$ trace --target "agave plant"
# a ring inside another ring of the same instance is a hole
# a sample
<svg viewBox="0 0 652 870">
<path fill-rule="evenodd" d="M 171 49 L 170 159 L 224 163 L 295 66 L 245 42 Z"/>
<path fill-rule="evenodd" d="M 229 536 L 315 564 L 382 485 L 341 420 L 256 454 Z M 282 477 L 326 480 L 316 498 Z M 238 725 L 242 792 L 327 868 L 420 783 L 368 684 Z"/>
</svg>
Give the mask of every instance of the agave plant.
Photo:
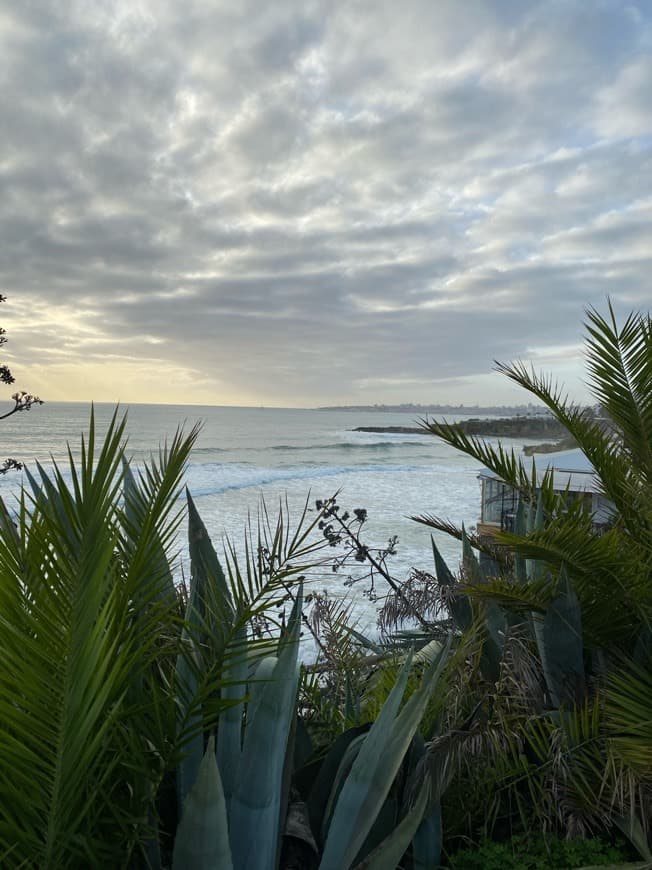
<svg viewBox="0 0 652 870">
<path fill-rule="evenodd" d="M 393 868 L 412 841 L 414 854 L 427 856 L 438 849 L 437 803 L 415 755 L 409 763 L 405 759 L 447 657 L 445 649 L 426 667 L 421 682 L 400 710 L 411 669 L 411 656 L 405 663 L 375 722 L 338 742 L 320 765 L 308 765 L 313 775 L 295 777 L 297 730 L 306 728 L 297 718 L 298 654 L 302 618 L 303 584 L 291 588 L 290 580 L 306 570 L 306 558 L 324 543 L 310 544 L 309 534 L 321 515 L 303 528 L 304 515 L 293 533 L 281 514 L 275 530 L 259 524 L 258 537 L 248 536 L 243 568 L 233 548 L 226 549 L 224 570 L 194 504 L 189 497 L 191 577 L 183 641 L 176 674 L 176 689 L 186 747 L 177 775 L 180 822 L 174 838 L 174 868 L 230 867 L 269 870 L 283 865 L 283 847 L 289 839 L 307 844 L 314 864 L 324 868 L 346 868 L 354 865 Z M 252 629 L 255 616 L 277 608 L 290 592 L 295 600 L 284 630 L 257 639 Z M 386 808 L 398 771 L 407 763 L 411 773 L 399 807 L 389 820 Z M 214 705 L 215 688 L 222 703 Z"/>
<path fill-rule="evenodd" d="M 277 659 L 260 662 L 244 718 L 218 724 L 218 734 L 222 733 L 222 752 L 210 738 L 195 782 L 188 794 L 175 843 L 174 870 L 191 867 L 201 870 L 220 868 L 275 870 L 279 865 L 281 835 L 285 828 L 289 793 L 282 788 L 294 715 L 297 683 L 296 656 L 300 618 L 296 606 Z M 351 866 L 393 870 L 412 842 L 412 852 L 418 856 L 434 855 L 427 866 L 436 866 L 441 842 L 437 804 L 428 812 L 431 799 L 429 778 L 415 775 L 399 819 L 392 825 L 384 820 L 374 840 L 369 840 L 440 675 L 447 657 L 444 649 L 425 671 L 421 685 L 399 709 L 412 664 L 409 657 L 377 719 L 366 732 L 347 736 L 324 761 L 325 776 L 317 779 L 308 796 L 308 806 L 319 808 L 315 832 L 310 827 L 309 814 L 306 810 L 302 837 L 314 851 L 313 864 L 323 870 L 348 870 Z"/>
</svg>

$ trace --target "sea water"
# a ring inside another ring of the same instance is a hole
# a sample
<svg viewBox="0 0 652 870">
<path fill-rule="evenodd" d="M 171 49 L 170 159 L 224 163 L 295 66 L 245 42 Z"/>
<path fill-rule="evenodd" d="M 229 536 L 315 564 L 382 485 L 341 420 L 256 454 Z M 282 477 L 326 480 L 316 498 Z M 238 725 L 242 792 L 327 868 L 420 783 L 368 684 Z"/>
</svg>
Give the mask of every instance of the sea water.
<svg viewBox="0 0 652 870">
<path fill-rule="evenodd" d="M 287 500 L 291 517 L 298 520 L 304 506 L 337 493 L 342 512 L 364 507 L 368 516 L 362 535 L 365 545 L 382 547 L 392 535 L 399 536 L 395 554 L 388 563 L 396 579 L 405 579 L 412 568 L 432 570 L 431 530 L 409 518 L 425 514 L 446 518 L 459 525 L 475 526 L 480 508 L 479 464 L 424 431 L 416 434 L 370 433 L 352 431 L 358 426 L 417 426 L 419 421 L 411 414 L 382 412 L 154 405 L 132 405 L 127 408 L 127 453 L 137 468 L 180 426 L 188 430 L 198 421 L 202 427 L 184 478 L 219 554 L 227 536 L 242 553 L 243 531 L 249 517 L 255 517 L 262 498 L 273 516 L 281 500 Z M 88 431 L 90 404 L 52 402 L 2 421 L 0 432 L 0 459 L 10 456 L 22 461 L 34 472 L 35 463 L 65 462 L 68 441 L 77 453 L 82 431 Z M 346 587 L 341 573 L 316 572 L 313 581 L 334 596 L 351 596 L 363 627 L 373 625 L 377 604 L 364 595 L 365 582 Z M 457 570 L 461 550 L 458 541 L 435 531 L 436 542 L 451 568 Z M 0 478 L 0 493 L 10 505 L 24 478 L 24 474 L 13 472 Z M 115 407 L 96 403 L 95 412 L 99 432 L 104 432 Z M 182 539 L 179 544 L 181 570 L 188 560 Z M 381 596 L 385 590 L 380 582 L 375 589 Z"/>
</svg>

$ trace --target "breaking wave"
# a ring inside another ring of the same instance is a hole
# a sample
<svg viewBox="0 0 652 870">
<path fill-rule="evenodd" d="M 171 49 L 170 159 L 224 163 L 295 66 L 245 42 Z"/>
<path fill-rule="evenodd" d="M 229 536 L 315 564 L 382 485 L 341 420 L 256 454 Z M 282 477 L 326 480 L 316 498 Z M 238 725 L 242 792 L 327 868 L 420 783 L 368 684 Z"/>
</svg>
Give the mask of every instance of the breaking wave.
<svg viewBox="0 0 652 870">
<path fill-rule="evenodd" d="M 187 474 L 188 486 L 193 496 L 201 497 L 214 495 L 231 490 L 259 487 L 270 483 L 332 477 L 353 474 L 382 472 L 383 474 L 392 473 L 425 471 L 423 465 L 380 465 L 366 464 L 351 466 L 328 466 L 308 467 L 304 466 L 277 468 L 253 466 L 239 463 L 226 464 L 214 463 L 208 463 L 200 465 L 190 465 Z"/>
</svg>

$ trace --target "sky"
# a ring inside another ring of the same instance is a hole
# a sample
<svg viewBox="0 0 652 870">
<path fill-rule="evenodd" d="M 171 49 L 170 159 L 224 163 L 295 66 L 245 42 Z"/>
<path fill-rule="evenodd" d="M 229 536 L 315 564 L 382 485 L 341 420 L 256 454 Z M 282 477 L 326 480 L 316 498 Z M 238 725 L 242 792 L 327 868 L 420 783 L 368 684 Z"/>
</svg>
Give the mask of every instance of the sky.
<svg viewBox="0 0 652 870">
<path fill-rule="evenodd" d="M 583 400 L 582 324 L 587 304 L 605 313 L 608 295 L 620 315 L 651 307 L 652 286 L 652 2 L 603 0 L 392 0 L 255 0 L 0 0 L 0 290 L 7 298 L 0 312 L 9 340 L 2 351 L 20 386 L 46 399 L 286 406 L 392 403 L 518 403 L 529 397 L 493 371 L 494 361 L 524 360 L 564 381 L 571 396 Z"/>
</svg>

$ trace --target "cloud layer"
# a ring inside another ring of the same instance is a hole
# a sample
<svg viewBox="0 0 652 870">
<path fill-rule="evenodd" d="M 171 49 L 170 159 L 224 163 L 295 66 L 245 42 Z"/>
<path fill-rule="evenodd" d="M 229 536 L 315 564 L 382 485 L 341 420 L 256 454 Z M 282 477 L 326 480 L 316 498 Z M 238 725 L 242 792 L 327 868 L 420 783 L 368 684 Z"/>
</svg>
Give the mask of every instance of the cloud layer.
<svg viewBox="0 0 652 870">
<path fill-rule="evenodd" d="M 20 381 L 52 398 L 307 405 L 348 402 L 512 400 L 518 396 L 488 373 L 494 359 L 529 358 L 576 384 L 583 306 L 612 297 L 620 311 L 650 306 L 652 253 L 652 21 L 647 4 L 550 0 L 528 3 L 505 0 L 374 2 L 163 2 L 44 2 L 4 4 L 0 13 L 1 137 L 0 174 L 0 283 L 10 302 L 1 311 Z"/>
</svg>

